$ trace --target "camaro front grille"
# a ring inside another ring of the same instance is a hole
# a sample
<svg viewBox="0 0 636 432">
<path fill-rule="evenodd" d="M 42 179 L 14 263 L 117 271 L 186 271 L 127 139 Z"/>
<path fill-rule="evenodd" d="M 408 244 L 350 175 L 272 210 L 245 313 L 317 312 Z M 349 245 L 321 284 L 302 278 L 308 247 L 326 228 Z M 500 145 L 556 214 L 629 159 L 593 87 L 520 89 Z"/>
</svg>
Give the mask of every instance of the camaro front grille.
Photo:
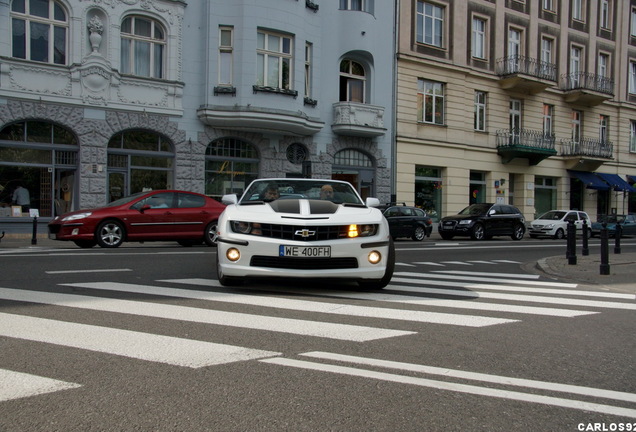
<svg viewBox="0 0 636 432">
<path fill-rule="evenodd" d="M 318 241 L 344 239 L 348 238 L 348 233 L 349 225 L 331 226 L 277 225 L 279 224 L 261 224 L 261 236 L 286 240 L 309 241 Z"/>
<path fill-rule="evenodd" d="M 250 262 L 250 266 L 255 267 L 264 267 L 288 269 L 305 270 L 343 269 L 347 269 L 358 268 L 358 263 L 356 258 L 315 258 L 293 257 L 258 256 L 253 256 Z"/>
</svg>

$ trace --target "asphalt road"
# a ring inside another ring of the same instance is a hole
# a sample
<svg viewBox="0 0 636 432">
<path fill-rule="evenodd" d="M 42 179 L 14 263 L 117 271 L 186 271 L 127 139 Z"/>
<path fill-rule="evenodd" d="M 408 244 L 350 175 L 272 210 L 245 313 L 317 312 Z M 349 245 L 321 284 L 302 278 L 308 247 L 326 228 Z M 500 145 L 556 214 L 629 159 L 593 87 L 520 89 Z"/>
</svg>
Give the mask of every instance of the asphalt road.
<svg viewBox="0 0 636 432">
<path fill-rule="evenodd" d="M 635 296 L 611 285 L 582 284 L 535 272 L 533 265 L 542 258 L 563 254 L 563 244 L 548 241 L 439 242 L 429 238 L 423 242 L 397 241 L 397 270 L 390 287 L 379 292 L 363 292 L 353 285 L 325 284 L 318 281 L 260 281 L 235 289 L 220 288 L 215 280 L 213 247 L 183 248 L 169 244 L 133 244 L 114 250 L 53 247 L 47 244 L 12 248 L 3 243 L 0 249 L 0 431 L 243 431 L 247 430 L 430 431 L 577 431 L 595 425 L 636 429 Z M 635 241 L 624 241 L 624 253 L 636 252 Z"/>
</svg>

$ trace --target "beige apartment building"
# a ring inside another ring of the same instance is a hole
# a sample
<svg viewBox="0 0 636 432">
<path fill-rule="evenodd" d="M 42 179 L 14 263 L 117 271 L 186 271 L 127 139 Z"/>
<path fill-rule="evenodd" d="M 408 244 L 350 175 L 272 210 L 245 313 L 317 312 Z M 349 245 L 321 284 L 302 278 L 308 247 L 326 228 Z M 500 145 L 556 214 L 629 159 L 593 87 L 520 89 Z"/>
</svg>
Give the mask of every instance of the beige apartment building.
<svg viewBox="0 0 636 432">
<path fill-rule="evenodd" d="M 556 208 L 583 209 L 595 220 L 599 214 L 636 212 L 636 189 L 632 186 L 636 180 L 636 0 L 398 0 L 396 154 L 394 165 L 397 202 L 415 203 L 437 217 L 453 214 L 473 202 L 500 202 L 516 205 L 529 220 L 539 213 Z"/>
</svg>

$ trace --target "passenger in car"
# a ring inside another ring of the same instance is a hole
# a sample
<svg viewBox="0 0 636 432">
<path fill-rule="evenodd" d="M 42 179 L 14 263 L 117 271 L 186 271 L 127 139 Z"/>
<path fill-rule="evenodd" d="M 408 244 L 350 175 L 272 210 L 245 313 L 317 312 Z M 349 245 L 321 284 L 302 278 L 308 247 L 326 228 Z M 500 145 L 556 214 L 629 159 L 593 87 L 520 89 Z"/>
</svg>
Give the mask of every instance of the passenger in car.
<svg viewBox="0 0 636 432">
<path fill-rule="evenodd" d="M 332 186 L 327 184 L 322 186 L 320 193 L 320 199 L 324 200 L 328 200 L 332 201 L 334 198 L 334 191 Z"/>
<path fill-rule="evenodd" d="M 269 184 L 266 189 L 262 199 L 266 201 L 272 201 L 278 199 L 280 196 L 277 185 L 273 184 Z"/>
</svg>

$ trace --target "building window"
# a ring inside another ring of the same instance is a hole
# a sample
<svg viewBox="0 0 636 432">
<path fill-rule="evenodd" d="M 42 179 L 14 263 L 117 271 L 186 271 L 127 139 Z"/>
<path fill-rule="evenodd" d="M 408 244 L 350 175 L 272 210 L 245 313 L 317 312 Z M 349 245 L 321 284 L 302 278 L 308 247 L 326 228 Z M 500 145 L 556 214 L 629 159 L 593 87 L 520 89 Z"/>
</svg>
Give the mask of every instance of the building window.
<svg viewBox="0 0 636 432">
<path fill-rule="evenodd" d="M 443 47 L 444 19 L 444 9 L 441 7 L 425 1 L 418 1 L 417 6 L 417 34 L 416 38 L 417 42 L 438 47 Z"/>
<path fill-rule="evenodd" d="M 609 55 L 605 54 L 599 54 L 598 60 L 597 73 L 599 77 L 603 77 L 605 78 L 609 77 L 608 67 L 609 65 Z"/>
<path fill-rule="evenodd" d="M 574 46 L 570 50 L 570 73 L 569 77 L 570 81 L 570 89 L 577 88 L 580 84 L 581 72 L 582 48 Z"/>
<path fill-rule="evenodd" d="M 290 36 L 272 33 L 259 30 L 257 36 L 257 85 L 273 87 L 274 88 L 291 89 L 293 40 Z"/>
<path fill-rule="evenodd" d="M 573 110 L 571 116 L 571 138 L 574 143 L 579 143 L 581 139 L 582 121 L 582 112 L 577 110 Z"/>
<path fill-rule="evenodd" d="M 601 29 L 611 29 L 611 17 L 610 13 L 611 9 L 609 0 L 600 0 L 599 21 Z"/>
<path fill-rule="evenodd" d="M 582 21 L 584 20 L 583 9 L 583 0 L 571 0 L 571 8 L 572 18 L 575 20 Z"/>
<path fill-rule="evenodd" d="M 486 92 L 479 91 L 475 91 L 474 100 L 474 129 L 477 131 L 486 131 Z"/>
<path fill-rule="evenodd" d="M 487 21 L 483 19 L 479 18 L 473 18 L 472 23 L 472 57 L 482 59 L 486 59 L 486 37 Z"/>
<path fill-rule="evenodd" d="M 154 78 L 164 78 L 164 55 L 166 44 L 166 37 L 164 29 L 159 23 L 154 20 L 145 17 L 133 16 L 124 19 L 121 26 L 121 73 Z"/>
<path fill-rule="evenodd" d="M 443 185 L 441 173 L 439 168 L 417 165 L 415 167 L 415 206 L 422 208 L 434 222 L 438 222 L 442 213 L 442 197 Z"/>
<path fill-rule="evenodd" d="M 630 61 L 629 68 L 629 93 L 632 94 L 636 94 L 636 61 Z"/>
<path fill-rule="evenodd" d="M 345 10 L 362 11 L 366 12 L 373 13 L 373 0 L 340 0 L 340 4 L 339 9 L 341 10 Z"/>
<path fill-rule="evenodd" d="M 238 139 L 228 138 L 221 138 L 210 143 L 206 149 L 205 158 L 205 195 L 221 198 L 225 194 L 241 194 L 250 182 L 258 178 L 259 158 L 257 151 L 250 143 Z"/>
<path fill-rule="evenodd" d="M 605 143 L 609 141 L 609 116 L 601 115 L 600 114 L 599 121 L 599 139 L 601 143 Z"/>
<path fill-rule="evenodd" d="M 521 56 L 523 55 L 522 46 L 522 31 L 518 29 L 510 28 L 508 31 L 508 70 L 511 72 L 518 72 L 520 67 Z"/>
<path fill-rule="evenodd" d="M 518 145 L 520 142 L 520 137 L 522 125 L 521 123 L 522 119 L 522 104 L 521 100 L 517 99 L 511 99 L 509 105 L 509 115 L 510 137 L 511 142 L 508 144 L 514 145 Z"/>
<path fill-rule="evenodd" d="M 231 86 L 233 82 L 233 28 L 229 27 L 219 27 L 219 80 L 218 82 L 220 85 Z"/>
<path fill-rule="evenodd" d="M 305 48 L 305 92 L 304 96 L 311 99 L 312 94 L 311 90 L 312 78 L 312 68 L 313 46 L 311 43 L 306 43 Z"/>
<path fill-rule="evenodd" d="M 481 203 L 485 202 L 486 196 L 485 190 L 486 188 L 485 173 L 481 172 L 474 171 L 470 171 L 469 178 L 469 204 Z"/>
<path fill-rule="evenodd" d="M 361 64 L 352 60 L 344 60 L 340 62 L 340 101 L 363 103 L 365 103 L 366 82 L 365 69 Z"/>
<path fill-rule="evenodd" d="M 418 82 L 418 121 L 431 124 L 444 125 L 444 84 L 432 81 L 420 79 Z"/>
<path fill-rule="evenodd" d="M 548 137 L 553 135 L 554 128 L 553 124 L 554 110 L 554 105 L 543 104 L 543 132 L 544 136 Z"/>
<path fill-rule="evenodd" d="M 632 37 L 636 37 L 636 8 L 632 8 L 631 13 L 631 27 L 630 32 Z"/>
<path fill-rule="evenodd" d="M 554 4 L 554 0 L 542 0 L 542 5 L 543 9 L 547 11 L 553 12 L 555 11 Z"/>
<path fill-rule="evenodd" d="M 63 65 L 67 63 L 67 48 L 68 20 L 66 11 L 58 1 L 50 0 L 27 1 L 23 0 L 14 0 L 11 5 L 12 47 L 12 56 L 16 58 Z"/>
<path fill-rule="evenodd" d="M 630 120 L 630 144 L 629 151 L 632 152 L 636 152 L 636 121 L 632 120 L 631 122 Z"/>
</svg>

